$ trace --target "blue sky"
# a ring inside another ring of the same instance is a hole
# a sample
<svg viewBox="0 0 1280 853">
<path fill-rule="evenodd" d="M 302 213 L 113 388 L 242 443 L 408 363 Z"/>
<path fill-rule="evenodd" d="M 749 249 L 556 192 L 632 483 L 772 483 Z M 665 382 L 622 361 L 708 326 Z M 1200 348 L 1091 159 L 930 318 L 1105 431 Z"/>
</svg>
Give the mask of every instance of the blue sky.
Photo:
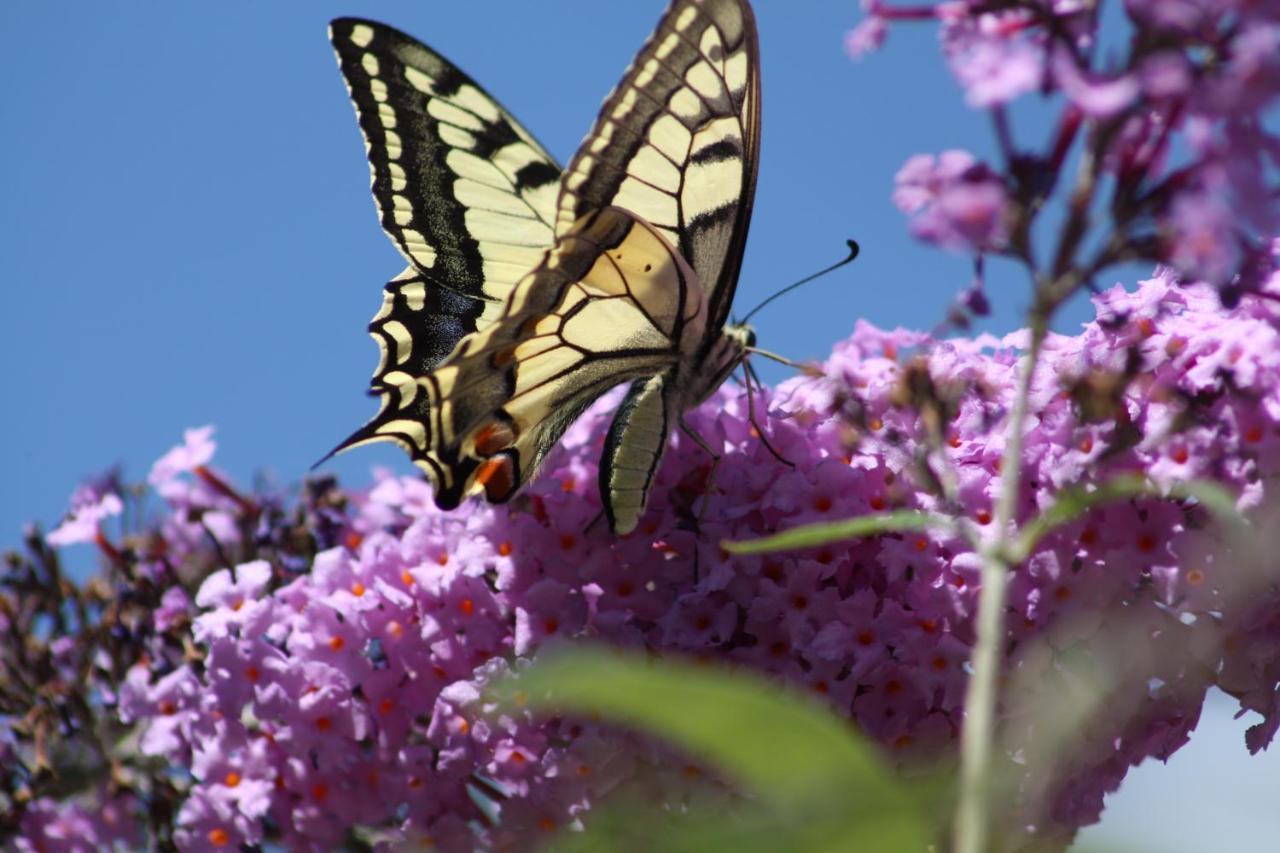
<svg viewBox="0 0 1280 853">
<path fill-rule="evenodd" d="M 16 543 L 24 520 L 56 524 L 77 481 L 118 461 L 136 478 L 190 426 L 217 424 L 218 465 L 246 484 L 258 471 L 287 484 L 374 412 L 364 392 L 377 355 L 364 327 L 380 303 L 381 285 L 404 265 L 377 226 L 357 125 L 324 33 L 329 17 L 360 14 L 386 21 L 430 43 L 491 90 L 562 162 L 569 159 L 607 93 L 658 18 L 661 2 L 450 3 L 361 2 L 258 3 L 230 0 L 217 4 L 16 4 L 5 13 L 10 38 L 0 55 L 3 192 L 0 196 L 0 390 L 9 414 L 0 421 L 5 477 L 0 483 L 2 542 Z M 855 265 L 777 302 L 755 319 L 762 346 L 798 359 L 821 357 L 862 318 L 882 326 L 934 327 L 971 273 L 968 260 L 914 244 L 889 198 L 894 173 L 909 154 L 959 147 L 990 156 L 993 142 L 985 115 L 968 110 L 940 61 L 932 28 L 894 30 L 886 51 L 855 64 L 842 53 L 841 34 L 859 18 L 855 3 L 761 4 L 763 138 L 756 210 L 736 303 L 741 314 L 777 288 L 842 256 L 845 238 L 857 237 L 864 251 Z M 997 265 L 988 279 L 995 313 L 985 328 L 1000 332 L 1016 328 L 1028 294 L 1024 278 Z M 360 449 L 327 465 L 350 484 L 364 483 L 373 464 L 411 470 L 400 451 L 389 447 Z M 1049 132 L 1042 113 L 1014 124 L 1017 138 L 1036 144 Z M 1090 314 L 1077 305 L 1059 325 L 1070 331 Z M 771 382 L 786 375 L 780 367 L 760 365 Z"/>
<path fill-rule="evenodd" d="M 503 4 L 500 16 L 468 4 L 342 2 L 298 4 L 223 3 L 200 8 L 160 4 L 21 4 L 8 13 L 13 30 L 41 36 L 15 40 L 0 56 L 0 70 L 13 82 L 0 105 L 4 169 L 0 334 L 6 465 L 0 516 L 14 537 L 22 520 L 55 523 L 78 479 L 117 460 L 138 476 L 191 425 L 217 424 L 220 465 L 244 482 L 259 468 L 289 483 L 375 411 L 364 392 L 377 355 L 364 327 L 380 303 L 381 286 L 404 265 L 377 225 L 357 124 L 325 35 L 328 18 L 353 13 L 388 21 L 435 46 L 497 95 L 562 162 L 569 159 L 605 96 L 654 24 L 663 3 L 613 3 L 602 21 L 599 3 Z M 893 34 L 890 51 L 855 64 L 841 52 L 841 35 L 858 17 L 853 4 L 761 5 L 763 139 L 756 211 L 736 303 L 741 314 L 780 286 L 840 258 L 846 237 L 857 237 L 864 250 L 856 265 L 779 301 L 755 318 L 761 345 L 795 358 L 821 357 L 863 317 L 883 326 L 932 327 L 971 273 L 968 260 L 914 244 L 889 199 L 894 171 L 911 153 L 991 144 L 985 117 L 964 107 L 927 26 Z M 349 482 L 362 481 L 373 463 L 409 467 L 399 450 L 387 445 L 346 455 L 330 465 Z M 999 311 L 992 327 L 1014 329 L 1027 290 L 1013 276 L 992 291 Z M 777 381 L 786 370 L 762 363 L 766 376 Z"/>
</svg>

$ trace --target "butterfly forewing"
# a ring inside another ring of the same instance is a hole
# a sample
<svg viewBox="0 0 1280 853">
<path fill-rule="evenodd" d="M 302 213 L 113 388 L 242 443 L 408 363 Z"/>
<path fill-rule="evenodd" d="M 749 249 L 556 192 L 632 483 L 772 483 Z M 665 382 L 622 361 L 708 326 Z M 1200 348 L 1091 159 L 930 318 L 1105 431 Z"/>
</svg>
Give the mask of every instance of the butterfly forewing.
<svg viewBox="0 0 1280 853">
<path fill-rule="evenodd" d="M 492 318 L 516 281 L 529 271 L 551 242 L 560 169 L 553 158 L 482 88 L 443 57 L 400 31 L 371 21 L 341 18 L 332 22 L 330 34 L 366 140 L 372 175 L 372 188 L 384 229 L 424 281 L 495 306 L 482 306 L 477 326 Z"/>
<path fill-rule="evenodd" d="M 409 261 L 409 267 L 386 286 L 383 305 L 368 328 L 380 348 L 380 361 L 370 388 L 380 399 L 380 413 L 339 447 L 344 449 L 372 440 L 391 440 L 411 449 L 421 437 L 425 395 L 419 396 L 416 381 L 440 362 L 463 337 L 491 323 L 517 280 L 531 269 L 551 242 L 560 167 L 535 139 L 479 85 L 443 57 L 400 31 L 373 21 L 340 18 L 330 24 L 330 34 L 365 139 L 372 176 L 372 189 L 384 230 Z"/>
<path fill-rule="evenodd" d="M 605 103 L 596 122 L 564 175 L 557 215 L 557 231 L 562 231 L 586 213 L 611 204 L 631 211 L 659 228 L 690 262 L 708 296 L 710 329 L 718 330 L 727 317 L 742 258 L 753 199 L 759 144 L 758 48 L 752 12 L 744 0 L 676 0 Z"/>
</svg>

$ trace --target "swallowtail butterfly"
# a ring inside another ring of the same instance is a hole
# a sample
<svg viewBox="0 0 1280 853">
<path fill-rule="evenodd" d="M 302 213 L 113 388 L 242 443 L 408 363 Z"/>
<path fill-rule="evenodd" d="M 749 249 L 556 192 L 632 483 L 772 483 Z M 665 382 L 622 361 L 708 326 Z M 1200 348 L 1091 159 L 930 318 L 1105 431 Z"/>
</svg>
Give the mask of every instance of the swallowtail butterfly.
<svg viewBox="0 0 1280 853">
<path fill-rule="evenodd" d="M 513 496 L 580 413 L 612 386 L 631 383 L 606 437 L 599 476 L 602 501 L 612 530 L 622 534 L 636 528 L 670 433 L 686 409 L 706 399 L 743 359 L 755 336 L 747 326 L 727 323 L 751 215 L 758 159 L 760 111 L 757 34 L 748 0 L 674 0 L 612 94 L 566 170 L 481 86 L 429 47 L 382 23 L 346 18 L 331 22 L 331 37 L 365 137 L 381 224 L 409 263 L 386 287 L 382 307 L 369 327 L 382 355 L 371 385 L 381 410 L 336 450 L 385 439 L 402 446 L 431 479 L 438 506 L 448 509 L 476 492 L 497 503 Z"/>
</svg>

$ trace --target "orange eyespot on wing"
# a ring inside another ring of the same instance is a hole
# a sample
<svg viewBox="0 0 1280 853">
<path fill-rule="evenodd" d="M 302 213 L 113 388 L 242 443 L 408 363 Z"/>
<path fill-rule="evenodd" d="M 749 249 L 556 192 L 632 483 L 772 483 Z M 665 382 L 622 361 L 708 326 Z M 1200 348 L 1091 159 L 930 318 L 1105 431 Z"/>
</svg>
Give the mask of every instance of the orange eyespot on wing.
<svg viewBox="0 0 1280 853">
<path fill-rule="evenodd" d="M 509 447 L 515 442 L 516 434 L 509 425 L 499 422 L 493 422 L 481 428 L 475 435 L 474 446 L 477 454 L 483 457 L 490 457 Z"/>
<path fill-rule="evenodd" d="M 514 493 L 516 486 L 514 467 L 510 456 L 503 455 L 488 459 L 479 466 L 474 477 L 476 483 L 481 486 L 488 500 L 496 503 L 505 501 Z"/>
</svg>

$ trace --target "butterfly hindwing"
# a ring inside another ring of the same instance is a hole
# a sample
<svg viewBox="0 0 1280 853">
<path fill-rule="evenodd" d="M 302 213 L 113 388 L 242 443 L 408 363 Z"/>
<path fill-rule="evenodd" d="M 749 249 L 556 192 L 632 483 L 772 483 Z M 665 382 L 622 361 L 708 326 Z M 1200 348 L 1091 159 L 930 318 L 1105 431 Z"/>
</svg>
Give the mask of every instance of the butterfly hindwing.
<svg viewBox="0 0 1280 853">
<path fill-rule="evenodd" d="M 605 103 L 596 122 L 566 171 L 558 204 L 557 231 L 562 231 L 588 211 L 612 204 L 629 210 L 658 227 L 691 264 L 708 296 L 710 330 L 718 330 L 727 317 L 743 254 L 753 199 L 759 147 L 759 101 L 758 46 L 753 16 L 746 0 L 675 0 Z"/>
<path fill-rule="evenodd" d="M 570 423 L 601 394 L 620 383 L 664 372 L 676 362 L 684 348 L 703 336 L 706 306 L 690 267 L 656 229 L 615 207 L 587 215 L 563 236 L 515 290 L 501 319 L 468 339 L 421 382 L 429 402 L 428 433 L 415 457 L 437 484 L 437 500 L 448 506 L 481 489 L 491 501 L 505 500 L 533 473 Z"/>
<path fill-rule="evenodd" d="M 649 491 L 661 461 L 677 412 L 673 412 L 669 392 L 670 373 L 664 373 L 633 383 L 617 412 L 606 437 L 599 468 L 599 488 L 603 504 L 611 529 L 624 535 L 634 529 L 644 511 Z"/>
<path fill-rule="evenodd" d="M 369 326 L 370 333 L 378 345 L 380 357 L 369 391 L 378 397 L 380 406 L 378 414 L 346 440 L 335 452 L 373 441 L 391 440 L 408 449 L 412 446 L 414 430 L 412 423 L 428 416 L 424 396 L 419 398 L 417 380 L 431 370 L 451 351 L 458 340 L 474 331 L 478 319 L 488 303 L 459 294 L 428 281 L 411 266 L 385 286 L 383 306 Z"/>
</svg>

